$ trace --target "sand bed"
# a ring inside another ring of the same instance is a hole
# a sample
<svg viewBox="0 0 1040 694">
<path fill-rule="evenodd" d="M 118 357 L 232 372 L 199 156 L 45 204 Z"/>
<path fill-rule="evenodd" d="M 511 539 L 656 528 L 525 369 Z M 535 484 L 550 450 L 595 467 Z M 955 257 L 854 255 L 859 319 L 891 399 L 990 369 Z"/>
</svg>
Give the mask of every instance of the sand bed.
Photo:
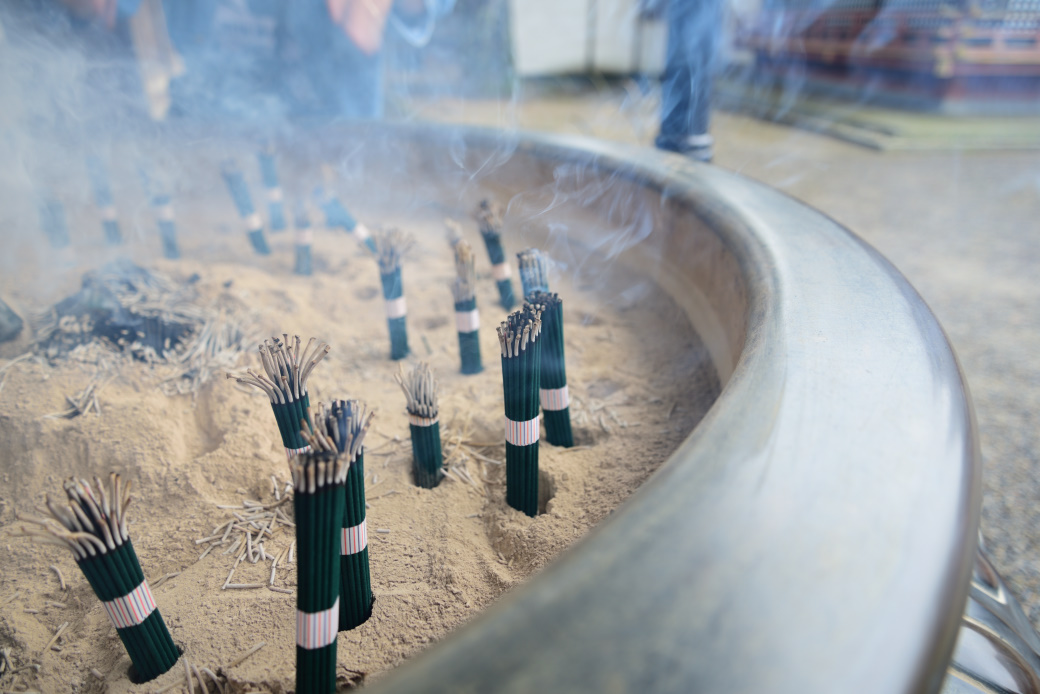
<svg viewBox="0 0 1040 694">
<path fill-rule="evenodd" d="M 532 575 L 617 506 L 660 465 L 701 418 L 719 389 L 706 352 L 678 307 L 655 285 L 615 267 L 612 280 L 581 287 L 560 276 L 553 287 L 564 297 L 569 379 L 578 447 L 568 450 L 541 443 L 544 513 L 531 519 L 504 504 L 502 389 L 495 326 L 503 316 L 478 233 L 468 224 L 467 237 L 478 251 L 484 373 L 460 376 L 449 284 L 454 273 L 449 248 L 438 222 L 387 219 L 414 233 L 419 243 L 403 267 L 412 357 L 429 361 L 441 384 L 441 432 L 449 476 L 433 491 L 414 487 L 403 395 L 394 382 L 376 262 L 354 239 L 340 232 L 316 230 L 314 277 L 291 275 L 292 233 L 270 234 L 271 258 L 248 257 L 244 237 L 199 218 L 182 223 L 184 260 L 144 263 L 182 282 L 195 275 L 196 303 L 254 310 L 259 336 L 287 331 L 328 341 L 333 351 L 310 378 L 311 402 L 346 396 L 361 398 L 378 411 L 368 439 L 365 465 L 374 613 L 368 623 L 339 637 L 339 671 L 343 683 L 372 680 L 462 624 L 510 588 Z M 222 379 L 209 382 L 196 395 L 165 395 L 159 386 L 178 372 L 174 367 L 86 350 L 81 361 L 28 358 L 7 369 L 0 397 L 0 550 L 0 648 L 9 647 L 14 666 L 40 665 L 0 679 L 3 690 L 146 692 L 185 681 L 181 666 L 145 686 L 130 684 L 128 658 L 104 612 L 68 553 L 13 537 L 15 511 L 30 512 L 45 492 L 59 495 L 64 477 L 120 472 L 136 484 L 130 534 L 172 635 L 193 663 L 210 668 L 231 683 L 231 692 L 286 692 L 294 688 L 296 566 L 285 561 L 275 571 L 276 592 L 267 588 L 272 562 L 243 563 L 235 570 L 234 583 L 264 583 L 259 590 L 221 590 L 237 554 L 195 543 L 226 522 L 244 501 L 274 503 L 272 475 L 284 486 L 288 468 L 267 397 Z M 77 289 L 80 273 L 99 260 L 100 252 L 67 260 L 71 269 L 40 292 L 40 271 L 30 265 L 0 284 L 0 290 L 23 308 L 39 308 Z M 66 420 L 47 418 L 94 377 L 99 357 L 108 364 L 99 400 L 103 411 Z M 264 550 L 275 557 L 293 541 L 292 527 L 279 525 Z M 0 350 L 7 359 L 25 351 L 25 338 Z M 260 640 L 267 645 L 238 665 L 228 665 Z M 56 630 L 67 621 L 56 650 L 43 650 Z M 63 592 L 51 565 L 60 569 L 69 587 Z M 258 363 L 252 351 L 238 365 Z"/>
</svg>

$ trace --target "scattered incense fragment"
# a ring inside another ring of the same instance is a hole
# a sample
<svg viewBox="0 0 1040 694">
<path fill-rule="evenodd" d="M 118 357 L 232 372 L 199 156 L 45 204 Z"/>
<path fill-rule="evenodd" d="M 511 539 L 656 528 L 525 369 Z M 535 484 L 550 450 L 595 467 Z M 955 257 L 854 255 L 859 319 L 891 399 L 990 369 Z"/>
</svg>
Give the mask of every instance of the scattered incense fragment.
<svg viewBox="0 0 1040 694">
<path fill-rule="evenodd" d="M 397 229 L 392 228 L 375 235 L 375 243 L 391 343 L 390 356 L 391 360 L 400 360 L 409 354 L 406 320 L 407 309 L 403 289 L 401 264 L 403 255 L 413 246 L 414 239 Z"/>
<path fill-rule="evenodd" d="M 497 330 L 500 343 L 505 405 L 506 473 L 506 500 L 509 505 L 533 517 L 538 513 L 538 476 L 539 404 L 538 391 L 542 342 L 540 338 L 542 325 L 539 307 L 528 304 L 522 309 L 509 315 Z"/>
<path fill-rule="evenodd" d="M 266 646 L 266 642 L 262 641 L 256 644 L 244 653 L 229 663 L 227 667 L 235 667 L 239 665 L 252 655 L 261 649 Z"/>
<path fill-rule="evenodd" d="M 437 399 L 437 384 L 426 362 L 419 362 L 410 373 L 406 374 L 401 366 L 395 378 L 407 398 L 406 409 L 408 415 L 413 457 L 413 472 L 416 485 L 429 489 L 436 487 L 439 482 L 443 458 L 442 454 Z"/>
<path fill-rule="evenodd" d="M 289 461 L 293 479 L 297 542 L 299 546 L 296 632 L 297 636 L 296 692 L 329 693 L 335 691 L 337 635 L 340 618 L 342 520 L 345 506 L 344 485 L 350 464 L 346 456 L 322 450 L 302 453 Z"/>
<path fill-rule="evenodd" d="M 283 334 L 284 342 L 274 336 L 259 346 L 259 353 L 266 375 L 248 369 L 244 375 L 227 374 L 227 378 L 255 387 L 265 392 L 270 401 L 288 458 L 307 449 L 307 445 L 300 435 L 305 423 L 309 423 L 309 396 L 307 388 L 307 381 L 312 370 L 330 352 L 330 347 L 323 342 L 311 349 L 316 339 L 311 338 L 302 350 L 300 336 L 294 336 L 291 342 L 287 334 Z"/>
<path fill-rule="evenodd" d="M 293 591 L 291 590 L 275 586 L 268 586 L 269 590 L 280 593 L 289 594 L 293 594 Z"/>
<path fill-rule="evenodd" d="M 456 278 L 452 286 L 454 301 L 456 326 L 458 335 L 462 374 L 475 374 L 483 371 L 479 342 L 479 312 L 477 308 L 475 292 L 476 277 L 474 256 L 471 246 L 465 241 L 460 239 L 454 246 L 455 254 Z"/>
<path fill-rule="evenodd" d="M 129 537 L 127 510 L 131 502 L 129 481 L 124 484 L 119 475 L 112 473 L 107 487 L 95 476 L 93 488 L 86 480 L 69 479 L 64 486 L 69 501 L 64 508 L 47 496 L 46 507 L 51 517 L 33 517 L 16 514 L 17 519 L 33 525 L 20 527 L 20 533 L 41 543 L 58 545 L 70 550 L 115 627 L 142 681 L 148 681 L 167 671 L 175 664 L 179 655 L 155 602 Z"/>
<path fill-rule="evenodd" d="M 258 158 L 262 182 L 266 190 L 269 228 L 273 231 L 280 231 L 286 229 L 286 223 L 282 190 L 279 183 L 274 149 L 273 145 L 268 144 L 258 152 Z"/>
<path fill-rule="evenodd" d="M 46 604 L 51 607 L 58 609 L 64 609 L 68 607 L 65 603 L 54 601 L 47 601 Z"/>
<path fill-rule="evenodd" d="M 62 573 L 59 568 L 55 565 L 50 565 L 50 569 L 55 573 L 59 581 L 60 585 L 60 590 L 64 592 L 66 589 L 66 585 L 64 577 Z"/>
<path fill-rule="evenodd" d="M 247 584 L 226 584 L 223 588 L 231 590 L 238 589 L 256 589 L 264 587 L 264 584 L 260 583 L 251 583 Z"/>
<path fill-rule="evenodd" d="M 99 680 L 104 680 L 105 678 L 101 672 L 95 668 L 90 668 L 90 674 Z"/>
<path fill-rule="evenodd" d="M 270 249 L 264 235 L 263 221 L 255 209 L 249 190 L 242 173 L 235 162 L 231 160 L 225 160 L 221 166 L 221 173 L 242 221 L 254 251 L 261 255 L 270 255 Z"/>
<path fill-rule="evenodd" d="M 50 649 L 58 640 L 61 636 L 65 629 L 68 627 L 69 623 L 68 620 L 61 625 L 53 636 L 44 648 L 43 650 L 46 651 Z"/>
<path fill-rule="evenodd" d="M 368 546 L 364 476 L 364 441 L 373 417 L 358 400 L 339 400 L 331 403 L 327 408 L 323 405 L 311 435 L 314 449 L 337 454 L 348 461 L 349 466 L 344 484 L 344 511 L 341 521 L 340 554 L 339 631 L 350 630 L 365 622 L 371 616 L 373 601 Z M 293 556 L 295 543 L 289 549 L 289 562 Z"/>
<path fill-rule="evenodd" d="M 557 294 L 543 291 L 535 291 L 526 297 L 527 303 L 541 311 L 542 330 L 541 365 L 539 380 L 539 397 L 545 420 L 546 440 L 551 444 L 569 448 L 574 445 L 570 411 L 570 401 L 566 375 L 562 301 Z"/>
<path fill-rule="evenodd" d="M 101 159 L 96 156 L 87 156 L 87 170 L 93 192 L 94 201 L 102 219 L 102 226 L 106 242 L 110 245 L 118 245 L 122 243 L 122 235 L 119 227 L 117 211 L 115 206 L 108 172 Z"/>
<path fill-rule="evenodd" d="M 502 246 L 501 235 L 503 224 L 500 210 L 497 204 L 492 203 L 487 200 L 482 200 L 475 215 L 492 265 L 492 273 L 499 291 L 501 306 L 507 310 L 511 310 L 515 303 L 514 293 L 510 277 L 510 267 L 506 260 L 505 253 Z"/>
</svg>

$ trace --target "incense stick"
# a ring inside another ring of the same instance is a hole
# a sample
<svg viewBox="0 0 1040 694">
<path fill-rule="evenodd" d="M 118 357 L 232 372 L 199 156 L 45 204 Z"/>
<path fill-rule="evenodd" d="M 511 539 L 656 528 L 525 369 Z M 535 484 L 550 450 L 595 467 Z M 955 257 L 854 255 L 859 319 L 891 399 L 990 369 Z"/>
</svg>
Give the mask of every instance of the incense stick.
<svg viewBox="0 0 1040 694">
<path fill-rule="evenodd" d="M 501 235 L 503 224 L 498 206 L 491 203 L 487 200 L 481 200 L 476 216 L 492 267 L 492 274 L 496 282 L 500 297 L 500 305 L 507 310 L 512 309 L 515 303 L 514 293 L 510 276 L 510 267 L 506 260 L 505 253 L 502 246 Z"/>
<path fill-rule="evenodd" d="M 401 266 L 402 256 L 412 247 L 414 239 L 397 229 L 391 228 L 376 235 L 375 240 L 391 345 L 390 356 L 391 360 L 400 360 L 409 354 L 406 320 L 407 311 L 403 288 Z"/>
<path fill-rule="evenodd" d="M 330 347 L 322 341 L 312 349 L 316 339 L 311 338 L 302 350 L 299 335 L 293 336 L 292 342 L 287 334 L 283 334 L 284 341 L 274 337 L 259 346 L 260 359 L 266 375 L 248 369 L 244 375 L 227 374 L 227 378 L 260 389 L 268 395 L 288 458 L 309 448 L 300 432 L 309 421 L 309 399 L 307 381 L 312 370 L 330 351 Z"/>
<path fill-rule="evenodd" d="M 272 231 L 280 231 L 286 229 L 286 222 L 283 198 L 283 192 L 280 186 L 275 159 L 275 154 L 273 146 L 269 144 L 258 152 L 258 158 L 261 174 L 261 178 L 266 191 L 268 207 L 268 216 L 269 226 Z"/>
<path fill-rule="evenodd" d="M 122 237 L 118 221 L 118 217 L 111 188 L 108 172 L 100 158 L 96 156 L 88 156 L 86 164 L 96 206 L 102 218 L 102 226 L 106 241 L 110 245 L 118 245 L 122 243 Z"/>
<path fill-rule="evenodd" d="M 225 160 L 221 166 L 221 173 L 248 235 L 250 242 L 256 253 L 263 255 L 270 255 L 270 250 L 263 232 L 263 221 L 255 209 L 249 190 L 242 173 L 233 160 Z"/>
<path fill-rule="evenodd" d="M 500 342 L 505 406 L 506 469 L 506 500 L 509 505 L 533 517 L 538 513 L 538 442 L 539 438 L 538 395 L 540 372 L 541 341 L 540 336 L 542 324 L 540 306 L 528 304 L 520 310 L 509 315 L 497 330 Z"/>
<path fill-rule="evenodd" d="M 352 234 L 358 242 L 363 243 L 373 253 L 377 252 L 377 245 L 370 232 L 364 224 L 358 222 L 334 193 L 332 187 L 334 176 L 332 168 L 327 165 L 322 165 L 322 171 L 324 185 L 318 188 L 315 194 L 326 217 L 326 226 L 330 228 L 340 228 Z"/>
<path fill-rule="evenodd" d="M 438 414 L 437 393 L 437 384 L 426 362 L 419 362 L 410 373 L 406 374 L 401 366 L 395 378 L 407 398 L 406 409 L 408 413 L 413 456 L 413 470 L 415 482 L 420 487 L 431 489 L 437 486 L 441 478 L 442 453 Z"/>
<path fill-rule="evenodd" d="M 294 270 L 295 274 L 307 276 L 311 275 L 313 271 L 312 264 L 312 253 L 313 233 L 310 216 L 305 202 L 300 201 L 295 205 L 294 216 L 295 240 L 295 263 Z"/>
<path fill-rule="evenodd" d="M 344 484 L 350 465 L 345 456 L 326 451 L 311 451 L 295 456 L 290 462 L 294 488 L 294 503 L 298 551 L 297 562 L 299 579 L 297 597 L 297 658 L 296 691 L 302 694 L 322 694 L 335 692 L 337 635 L 339 623 L 341 570 L 340 549 L 345 500 Z"/>
<path fill-rule="evenodd" d="M 93 487 L 85 480 L 70 478 L 64 486 L 69 503 L 64 507 L 46 497 L 46 506 L 50 517 L 17 517 L 36 526 L 21 526 L 20 531 L 38 542 L 62 546 L 69 550 L 104 607 L 127 651 L 140 681 L 149 681 L 169 670 L 179 658 L 179 653 L 160 614 L 129 537 L 127 510 L 131 502 L 129 481 L 124 485 L 119 475 L 111 473 L 107 489 L 96 476 Z"/>
<path fill-rule="evenodd" d="M 364 460 L 364 438 L 371 424 L 372 414 L 357 400 L 338 400 L 331 403 L 327 408 L 323 405 L 318 416 L 314 418 L 315 428 L 312 432 L 311 444 L 315 449 L 338 453 L 349 460 L 350 467 L 344 486 L 345 505 L 340 538 L 341 565 L 339 631 L 353 629 L 366 621 L 371 615 L 374 600 L 372 595 L 367 533 Z"/>
<path fill-rule="evenodd" d="M 454 246 L 456 271 L 457 275 L 452 287 L 459 344 L 461 367 L 461 374 L 475 374 L 483 371 L 479 341 L 479 314 L 476 303 L 475 290 L 476 275 L 472 248 L 466 241 L 459 239 Z"/>
</svg>

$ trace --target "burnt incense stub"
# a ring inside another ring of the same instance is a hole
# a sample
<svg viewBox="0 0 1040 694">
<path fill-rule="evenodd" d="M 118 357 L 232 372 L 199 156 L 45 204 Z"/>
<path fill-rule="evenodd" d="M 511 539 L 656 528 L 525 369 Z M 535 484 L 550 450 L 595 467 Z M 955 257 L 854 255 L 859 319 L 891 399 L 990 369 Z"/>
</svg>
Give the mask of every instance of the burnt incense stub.
<svg viewBox="0 0 1040 694">
<path fill-rule="evenodd" d="M 427 362 L 419 362 L 407 375 L 401 366 L 395 378 L 407 398 L 406 408 L 408 416 L 413 456 L 413 472 L 416 485 L 430 490 L 439 484 L 442 474 L 442 452 L 438 413 L 437 394 L 437 384 Z"/>
<path fill-rule="evenodd" d="M 492 267 L 492 274 L 499 292 L 501 306 L 507 310 L 511 310 L 515 304 L 515 300 L 510 274 L 510 267 L 506 259 L 501 239 L 503 224 L 501 215 L 498 206 L 486 200 L 482 200 L 475 215 L 483 238 Z"/>
<path fill-rule="evenodd" d="M 286 220 L 282 188 L 280 187 L 274 152 L 273 148 L 268 147 L 261 150 L 258 154 L 258 158 L 262 181 L 265 188 L 268 206 L 268 218 L 269 226 L 272 231 L 283 231 L 286 227 Z"/>
<path fill-rule="evenodd" d="M 465 240 L 457 239 L 454 245 L 456 270 L 457 276 L 452 287 L 454 299 L 455 319 L 458 335 L 461 366 L 461 373 L 469 375 L 483 372 L 479 341 L 479 312 L 477 308 L 475 293 L 476 278 L 474 256 L 471 246 Z"/>
<path fill-rule="evenodd" d="M 270 250 L 263 232 L 264 226 L 262 219 L 255 209 L 245 178 L 235 162 L 229 160 L 222 163 L 221 168 L 221 173 L 236 208 L 241 219 L 251 245 L 256 252 L 261 255 L 269 254 Z"/>
<path fill-rule="evenodd" d="M 403 255 L 414 245 L 414 239 L 397 229 L 391 228 L 376 235 L 375 242 L 390 338 L 390 359 L 395 360 L 403 359 L 409 352 L 406 321 L 407 309 L 403 288 L 401 266 Z"/>
</svg>

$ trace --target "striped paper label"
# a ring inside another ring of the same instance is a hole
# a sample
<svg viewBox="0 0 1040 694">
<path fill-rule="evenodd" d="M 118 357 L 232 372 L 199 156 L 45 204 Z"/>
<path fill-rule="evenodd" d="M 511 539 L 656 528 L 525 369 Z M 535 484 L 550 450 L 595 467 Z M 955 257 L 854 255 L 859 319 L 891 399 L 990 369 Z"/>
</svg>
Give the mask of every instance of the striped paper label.
<svg viewBox="0 0 1040 694">
<path fill-rule="evenodd" d="M 496 281 L 501 281 L 510 278 L 510 266 L 505 262 L 499 264 L 492 266 L 492 275 Z"/>
<path fill-rule="evenodd" d="M 107 205 L 100 209 L 101 216 L 104 221 L 117 221 L 117 211 L 114 205 Z"/>
<path fill-rule="evenodd" d="M 102 605 L 116 629 L 123 629 L 142 624 L 157 607 L 147 582 L 143 582 L 127 595 L 102 603 Z"/>
<path fill-rule="evenodd" d="M 479 329 L 479 314 L 478 309 L 473 309 L 469 311 L 457 311 L 455 315 L 457 331 L 461 333 L 466 333 L 473 332 Z"/>
<path fill-rule="evenodd" d="M 531 445 L 538 442 L 539 438 L 539 420 L 536 416 L 534 419 L 522 422 L 506 419 L 505 435 L 507 442 L 517 446 L 524 446 Z"/>
<path fill-rule="evenodd" d="M 367 520 L 363 520 L 360 524 L 352 527 L 342 529 L 341 550 L 341 555 L 351 555 L 359 553 L 367 547 Z"/>
<path fill-rule="evenodd" d="M 252 232 L 263 229 L 263 223 L 262 219 L 258 213 L 254 212 L 246 217 L 244 220 L 247 231 Z"/>
<path fill-rule="evenodd" d="M 370 233 L 366 226 L 358 221 L 353 231 L 354 234 L 359 240 L 364 241 L 370 237 Z"/>
<path fill-rule="evenodd" d="M 569 406 L 569 394 L 567 384 L 561 388 L 555 389 L 540 389 L 540 401 L 542 409 L 548 411 L 557 411 L 565 409 Z"/>
<path fill-rule="evenodd" d="M 156 207 L 156 216 L 159 221 L 174 221 L 174 212 L 172 206 L 168 204 L 164 204 Z"/>
<path fill-rule="evenodd" d="M 335 642 L 339 625 L 339 599 L 338 596 L 333 606 L 326 610 L 315 613 L 308 613 L 297 610 L 297 645 L 305 649 L 311 650 L 326 647 Z"/>
<path fill-rule="evenodd" d="M 307 452 L 311 450 L 309 445 L 299 448 L 295 449 L 291 448 L 285 448 L 287 460 L 291 460 L 296 455 Z"/>
<path fill-rule="evenodd" d="M 267 197 L 270 202 L 275 203 L 282 202 L 283 198 L 283 192 L 281 187 L 276 186 L 271 188 L 267 189 Z"/>
<path fill-rule="evenodd" d="M 407 310 L 405 299 L 403 296 L 395 299 L 390 299 L 385 301 L 386 309 L 386 314 L 389 319 L 394 319 L 406 316 Z"/>
<path fill-rule="evenodd" d="M 439 421 L 437 416 L 429 418 L 408 413 L 409 422 L 413 425 L 423 427 L 431 426 Z"/>
</svg>

